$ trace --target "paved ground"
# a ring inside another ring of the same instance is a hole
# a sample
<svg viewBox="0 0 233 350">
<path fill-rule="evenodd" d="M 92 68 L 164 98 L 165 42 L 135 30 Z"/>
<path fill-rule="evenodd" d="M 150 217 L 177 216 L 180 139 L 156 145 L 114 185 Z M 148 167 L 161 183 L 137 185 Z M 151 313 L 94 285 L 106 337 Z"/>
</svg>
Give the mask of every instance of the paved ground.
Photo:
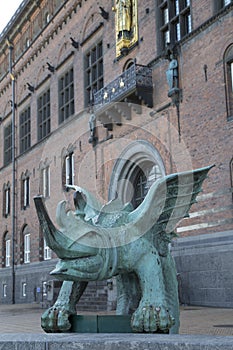
<svg viewBox="0 0 233 350">
<path fill-rule="evenodd" d="M 227 309 L 196 307 L 187 306 L 185 307 L 181 307 L 181 314 L 180 319 L 181 321 L 180 334 L 202 334 L 226 336 L 233 336 L 233 309 Z M 39 304 L 18 304 L 16 305 L 0 305 L 0 333 L 44 333 L 40 326 L 40 317 L 44 310 Z M 83 312 L 79 312 L 79 314 L 84 314 Z"/>
</svg>

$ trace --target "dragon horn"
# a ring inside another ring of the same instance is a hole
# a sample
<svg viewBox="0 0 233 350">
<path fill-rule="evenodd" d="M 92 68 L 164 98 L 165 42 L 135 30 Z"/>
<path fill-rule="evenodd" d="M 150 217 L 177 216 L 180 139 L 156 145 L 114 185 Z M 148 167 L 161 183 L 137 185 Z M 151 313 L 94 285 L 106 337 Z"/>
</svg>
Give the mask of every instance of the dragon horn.
<svg viewBox="0 0 233 350">
<path fill-rule="evenodd" d="M 95 254 L 95 248 L 86 245 L 80 244 L 78 242 L 71 239 L 66 235 L 55 227 L 52 221 L 49 216 L 45 206 L 43 200 L 42 196 L 34 197 L 34 201 L 39 221 L 42 230 L 47 244 L 57 255 L 60 259 L 69 258 L 74 258 L 88 256 Z M 59 205 L 64 208 L 62 201 Z"/>
</svg>

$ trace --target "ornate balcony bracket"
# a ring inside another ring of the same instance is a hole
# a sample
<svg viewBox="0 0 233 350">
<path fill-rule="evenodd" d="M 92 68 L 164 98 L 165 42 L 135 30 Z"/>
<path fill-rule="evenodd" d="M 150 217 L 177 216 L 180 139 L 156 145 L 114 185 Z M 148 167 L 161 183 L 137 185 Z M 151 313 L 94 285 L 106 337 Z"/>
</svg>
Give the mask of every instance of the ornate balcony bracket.
<svg viewBox="0 0 233 350">
<path fill-rule="evenodd" d="M 122 117 L 128 120 L 131 119 L 132 108 L 136 109 L 136 113 L 140 113 L 142 103 L 151 108 L 153 107 L 153 93 L 152 70 L 146 66 L 134 64 L 114 80 L 94 94 L 94 113 L 104 126 L 108 127 L 109 124 L 114 124 L 121 125 L 122 121 Z"/>
</svg>

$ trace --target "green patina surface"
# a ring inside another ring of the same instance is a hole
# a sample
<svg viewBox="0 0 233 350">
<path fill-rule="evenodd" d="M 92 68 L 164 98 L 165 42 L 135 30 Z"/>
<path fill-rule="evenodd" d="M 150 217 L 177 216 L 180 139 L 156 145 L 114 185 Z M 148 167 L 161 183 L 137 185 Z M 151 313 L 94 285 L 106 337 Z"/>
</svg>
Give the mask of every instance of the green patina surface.
<svg viewBox="0 0 233 350">
<path fill-rule="evenodd" d="M 211 167 L 207 167 L 188 172 L 169 175 L 156 181 L 151 187 L 141 205 L 134 210 L 130 204 L 123 205 L 116 199 L 103 206 L 86 190 L 77 186 L 70 186 L 74 193 L 74 199 L 75 211 L 66 212 L 66 205 L 64 201 L 59 203 L 57 209 L 57 222 L 60 228 L 58 231 L 50 219 L 43 202 L 42 197 L 35 197 L 35 203 L 39 220 L 48 246 L 54 251 L 60 259 L 55 269 L 50 273 L 57 278 L 64 281 L 57 300 L 54 305 L 43 314 L 41 326 L 47 332 L 66 332 L 72 329 L 70 317 L 76 314 L 76 305 L 83 293 L 89 281 L 103 280 L 116 276 L 117 282 L 117 315 L 130 315 L 130 327 L 133 332 L 162 333 L 179 333 L 179 307 L 177 281 L 175 265 L 169 249 L 169 244 L 175 235 L 174 230 L 181 219 L 187 216 L 191 206 L 196 202 L 196 198 Z"/>
<path fill-rule="evenodd" d="M 70 321 L 72 326 L 70 331 L 76 333 L 132 333 L 131 323 L 131 319 L 130 315 L 76 315 L 72 315 Z"/>
</svg>

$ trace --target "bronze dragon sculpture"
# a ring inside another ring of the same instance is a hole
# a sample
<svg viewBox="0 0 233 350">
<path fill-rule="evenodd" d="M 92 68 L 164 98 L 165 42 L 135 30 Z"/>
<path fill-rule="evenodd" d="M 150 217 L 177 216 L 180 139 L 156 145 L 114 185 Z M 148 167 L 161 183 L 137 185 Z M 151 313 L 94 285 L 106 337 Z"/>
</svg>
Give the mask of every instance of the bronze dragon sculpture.
<svg viewBox="0 0 233 350">
<path fill-rule="evenodd" d="M 42 328 L 47 332 L 67 332 L 71 326 L 69 319 L 70 315 L 76 314 L 76 306 L 87 285 L 88 281 L 105 280 L 115 276 L 117 280 L 117 314 L 132 314 L 131 325 L 133 331 L 153 333 L 157 332 L 172 333 L 178 333 L 179 327 L 179 307 L 176 268 L 169 249 L 169 244 L 175 235 L 174 231 L 179 221 L 188 215 L 191 205 L 196 202 L 196 198 L 211 166 L 196 170 L 169 175 L 159 179 L 150 188 L 143 202 L 134 210 L 130 204 L 123 205 L 116 199 L 103 206 L 86 190 L 77 186 L 71 186 L 74 191 L 74 199 L 75 211 L 66 211 L 66 202 L 62 201 L 58 204 L 56 217 L 60 230 L 55 227 L 48 215 L 42 197 L 38 196 L 34 198 L 38 216 L 47 244 L 57 255 L 60 260 L 51 274 L 58 279 L 64 281 L 57 300 L 54 305 L 45 312 L 42 317 Z"/>
</svg>

